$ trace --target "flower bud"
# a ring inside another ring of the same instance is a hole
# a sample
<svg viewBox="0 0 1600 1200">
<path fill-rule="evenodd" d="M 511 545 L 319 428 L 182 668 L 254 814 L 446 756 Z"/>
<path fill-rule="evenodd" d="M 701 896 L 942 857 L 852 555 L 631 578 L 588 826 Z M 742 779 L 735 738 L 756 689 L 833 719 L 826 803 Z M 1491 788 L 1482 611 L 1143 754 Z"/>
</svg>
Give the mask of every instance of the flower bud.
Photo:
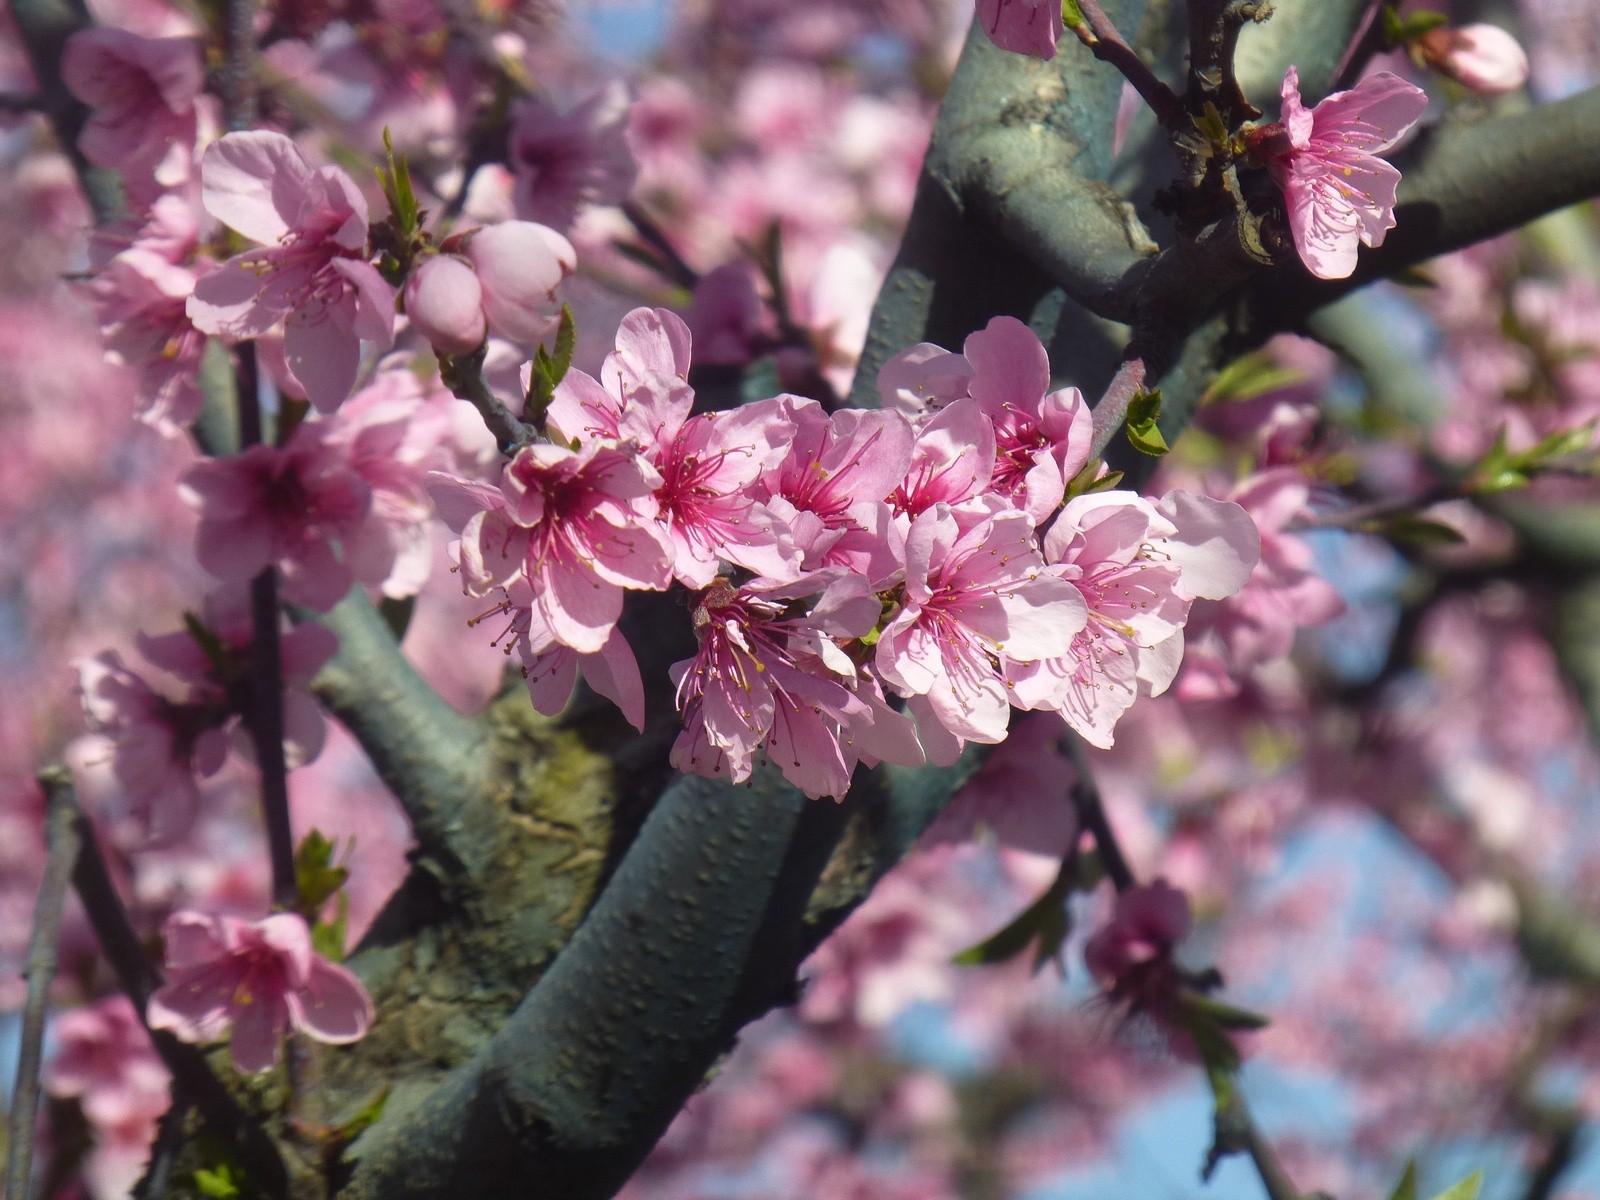
<svg viewBox="0 0 1600 1200">
<path fill-rule="evenodd" d="M 550 335 L 558 327 L 561 305 L 556 289 L 576 268 L 576 254 L 569 240 L 551 228 L 528 221 L 507 221 L 473 232 L 463 250 L 474 266 L 482 289 L 482 307 L 490 328 L 496 335 L 521 345 L 532 345 Z"/>
<path fill-rule="evenodd" d="M 1499 27 L 1488 24 L 1476 24 L 1458 28 L 1441 27 L 1430 31 L 1418 39 L 1417 47 L 1424 62 L 1446 76 L 1483 95 L 1496 96 L 1520 89 L 1529 77 L 1529 63 L 1524 50 L 1513 36 Z"/>
<path fill-rule="evenodd" d="M 405 309 L 414 326 L 422 333 L 437 352 L 444 354 L 468 354 L 484 342 L 487 330 L 484 308 L 484 290 L 471 264 L 455 255 L 441 254 L 424 261 L 413 270 L 404 290 Z"/>
</svg>

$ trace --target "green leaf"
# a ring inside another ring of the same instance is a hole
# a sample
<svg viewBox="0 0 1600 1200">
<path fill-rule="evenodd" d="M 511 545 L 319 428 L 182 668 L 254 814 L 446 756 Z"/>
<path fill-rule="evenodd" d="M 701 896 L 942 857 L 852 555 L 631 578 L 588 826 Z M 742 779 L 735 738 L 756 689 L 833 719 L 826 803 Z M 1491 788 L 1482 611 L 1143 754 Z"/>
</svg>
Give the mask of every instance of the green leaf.
<svg viewBox="0 0 1600 1200">
<path fill-rule="evenodd" d="M 332 1139 L 335 1145 L 342 1146 L 352 1141 L 368 1128 L 375 1124 L 381 1117 L 391 1090 L 386 1083 L 373 1099 L 353 1116 L 334 1129 Z"/>
<path fill-rule="evenodd" d="M 322 909 L 331 898 L 343 888 L 349 874 L 348 869 L 332 864 L 337 846 L 314 828 L 302 841 L 295 854 L 295 867 L 298 898 L 296 908 L 313 923 Z"/>
<path fill-rule="evenodd" d="M 1038 943 L 1033 966 L 1036 971 L 1050 960 L 1058 957 L 1071 928 L 1070 917 L 1066 907 L 1066 899 L 1073 877 L 1072 872 L 1064 869 L 1049 889 L 1007 925 L 988 938 L 954 956 L 953 963 L 965 966 L 989 965 L 1009 960 L 1020 954 L 1031 944 Z"/>
<path fill-rule="evenodd" d="M 317 921 L 311 928 L 312 944 L 317 953 L 332 962 L 340 962 L 344 960 L 348 928 L 348 913 L 349 905 L 347 892 L 341 890 L 337 894 L 335 919 L 331 922 Z"/>
<path fill-rule="evenodd" d="M 1268 351 L 1256 351 L 1233 360 L 1220 371 L 1203 398 L 1202 403 L 1244 401 L 1303 382 L 1306 378 L 1305 372 L 1300 369 L 1276 363 Z"/>
<path fill-rule="evenodd" d="M 1481 1170 L 1476 1170 L 1456 1184 L 1435 1196 L 1432 1200 L 1476 1200 L 1482 1188 L 1483 1177 Z"/>
<path fill-rule="evenodd" d="M 1413 1158 L 1407 1165 L 1395 1189 L 1388 1200 L 1417 1200 L 1417 1164 Z"/>
<path fill-rule="evenodd" d="M 387 168 L 377 168 L 377 174 L 390 208 L 393 225 L 402 245 L 408 244 L 419 228 L 419 211 L 413 190 L 406 156 L 395 154 L 390 133 L 386 126 L 383 132 L 383 141 L 387 158 Z"/>
<path fill-rule="evenodd" d="M 1126 418 L 1127 438 L 1137 451 L 1155 457 L 1164 455 L 1170 450 L 1158 423 L 1161 407 L 1161 393 L 1159 389 L 1147 391 L 1141 388 L 1129 402 Z"/>
<path fill-rule="evenodd" d="M 1359 527 L 1361 531 L 1381 536 L 1398 545 L 1419 548 L 1443 545 L 1460 544 L 1465 540 L 1460 531 L 1447 523 L 1427 518 L 1414 513 L 1400 513 L 1385 519 L 1366 523 Z"/>
<path fill-rule="evenodd" d="M 1077 0 L 1062 0 L 1061 7 L 1061 13 L 1064 24 L 1067 29 L 1076 30 L 1088 25 Z"/>
<path fill-rule="evenodd" d="M 223 1162 L 212 1168 L 201 1167 L 194 1170 L 193 1181 L 196 1189 L 200 1195 L 215 1200 L 235 1200 L 245 1194 L 243 1187 L 244 1177 L 233 1165 Z"/>
<path fill-rule="evenodd" d="M 1270 1024 L 1270 1019 L 1264 1015 L 1224 1002 L 1197 992 L 1190 992 L 1189 1002 L 1225 1030 L 1259 1030 Z"/>
<path fill-rule="evenodd" d="M 556 332 L 555 347 L 553 357 L 554 383 L 559 384 L 570 368 L 575 350 L 576 334 L 575 325 L 570 305 L 563 302 L 560 323 Z"/>
<path fill-rule="evenodd" d="M 1418 40 L 1430 31 L 1449 24 L 1449 17 L 1440 12 L 1423 10 L 1416 12 L 1406 17 L 1399 27 L 1399 44 L 1405 44 Z"/>
<path fill-rule="evenodd" d="M 1218 146 L 1226 146 L 1230 140 L 1229 129 L 1214 101 L 1206 101 L 1201 116 L 1192 119 L 1195 127 L 1209 143 Z"/>
<path fill-rule="evenodd" d="M 226 678 L 233 667 L 233 654 L 225 644 L 210 630 L 204 625 L 198 615 L 192 612 L 184 612 L 183 619 L 185 628 L 191 638 L 201 650 L 211 668 L 218 676 Z"/>
</svg>

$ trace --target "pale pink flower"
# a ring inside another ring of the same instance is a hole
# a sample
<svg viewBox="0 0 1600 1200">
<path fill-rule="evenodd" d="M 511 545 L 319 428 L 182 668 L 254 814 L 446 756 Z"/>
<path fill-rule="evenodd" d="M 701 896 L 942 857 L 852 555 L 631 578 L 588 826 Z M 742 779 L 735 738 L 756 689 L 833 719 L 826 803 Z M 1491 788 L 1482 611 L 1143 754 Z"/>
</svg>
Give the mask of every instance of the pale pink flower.
<svg viewBox="0 0 1600 1200">
<path fill-rule="evenodd" d="M 526 650 L 531 643 L 526 637 L 517 644 L 523 649 L 524 673 L 534 708 L 544 715 L 555 716 L 563 710 L 571 695 L 580 667 L 587 683 L 596 693 L 612 701 L 635 728 L 643 733 L 645 717 L 645 700 L 642 679 L 636 657 L 620 632 L 614 630 L 602 649 L 595 654 L 583 654 L 557 643 L 538 653 Z"/>
<path fill-rule="evenodd" d="M 282 1040 L 290 1027 L 324 1043 L 347 1044 L 363 1038 L 374 1018 L 372 1003 L 361 983 L 350 971 L 315 953 L 304 917 L 294 913 L 278 913 L 256 922 L 182 911 L 170 915 L 163 927 L 168 981 L 150 997 L 147 1013 L 151 1028 L 168 1030 L 185 1043 L 215 1042 L 231 1027 L 230 1046 L 235 1067 L 244 1074 L 269 1070 L 277 1061 Z"/>
<path fill-rule="evenodd" d="M 1078 836 L 1079 826 L 1070 790 L 1078 774 L 1059 747 L 1066 730 L 1059 715 L 1044 712 L 1027 714 L 1015 722 L 1004 740 L 985 759 L 978 771 L 954 796 L 924 836 L 927 843 L 968 841 L 985 830 L 1004 846 L 1055 858 L 1064 857 Z"/>
<path fill-rule="evenodd" d="M 997 456 L 992 489 L 1028 513 L 1041 526 L 1062 503 L 1067 484 L 1087 464 L 1092 438 L 1092 422 L 1087 404 L 1076 387 L 1050 392 L 1050 364 L 1044 346 L 1029 327 L 1014 317 L 998 316 L 965 340 L 962 353 L 973 369 L 968 391 L 994 424 Z"/>
<path fill-rule="evenodd" d="M 1003 49 L 1047 60 L 1054 58 L 1058 41 L 1065 30 L 1060 0 L 978 0 L 977 9 L 978 20 L 995 45 Z"/>
<path fill-rule="evenodd" d="M 1313 276 L 1326 279 L 1345 279 L 1356 269 L 1358 245 L 1379 246 L 1395 223 L 1393 212 L 1400 173 L 1378 156 L 1393 147 L 1415 123 L 1427 106 L 1426 93 L 1389 72 L 1376 72 L 1362 79 L 1353 89 L 1330 94 L 1308 111 L 1300 100 L 1297 69 L 1291 65 L 1283 82 L 1281 120 L 1253 134 L 1252 149 L 1261 157 L 1284 192 L 1292 236 L 1302 261 Z"/>
<path fill-rule="evenodd" d="M 188 305 L 189 316 L 204 332 L 239 340 L 259 337 L 283 321 L 285 361 L 318 411 L 331 412 L 348 396 L 358 374 L 362 340 L 387 348 L 393 341 L 395 292 L 367 259 L 368 208 L 358 186 L 339 167 L 310 168 L 291 139 L 274 132 L 230 133 L 209 147 L 201 162 L 203 203 L 211 215 L 263 247 L 236 255 L 199 281 Z"/>
<path fill-rule="evenodd" d="M 542 96 L 520 101 L 513 109 L 509 161 L 516 178 L 513 200 L 518 215 L 560 231 L 569 229 L 583 205 L 616 205 L 626 199 L 633 186 L 637 168 L 625 136 L 630 100 L 626 86 L 618 81 L 564 113 Z"/>
<path fill-rule="evenodd" d="M 1298 629 L 1323 625 L 1345 609 L 1337 589 L 1314 571 L 1311 547 L 1286 529 L 1306 514 L 1311 490 L 1303 474 L 1294 468 L 1277 468 L 1249 477 L 1233 488 L 1227 497 L 1247 511 L 1260 534 L 1261 557 L 1245 586 L 1227 599 L 1197 601 L 1189 614 L 1186 636 L 1188 647 L 1177 694 L 1186 699 L 1214 699 L 1238 694 L 1240 682 L 1255 668 L 1289 654 Z"/>
<path fill-rule="evenodd" d="M 521 347 L 530 347 L 556 332 L 562 307 L 558 289 L 576 269 L 576 253 L 568 239 L 554 229 L 528 221 L 504 221 L 467 234 L 462 252 L 472 264 L 481 286 L 483 312 L 492 333 Z"/>
<path fill-rule="evenodd" d="M 816 402 L 795 397 L 779 397 L 795 427 L 794 440 L 777 470 L 761 480 L 769 508 L 789 525 L 796 544 L 805 555 L 805 568 L 842 567 L 861 573 L 875 584 L 885 581 L 899 568 L 890 531 L 892 512 L 887 500 L 910 469 L 914 434 L 907 419 L 895 412 L 847 409 L 828 415 Z"/>
<path fill-rule="evenodd" d="M 578 450 L 542 443 L 523 448 L 507 466 L 497 488 L 466 484 L 483 508 L 462 527 L 458 551 L 465 586 L 477 596 L 521 582 L 535 620 L 527 631 L 530 652 L 542 651 L 556 642 L 588 655 L 602 652 L 621 613 L 624 589 L 661 590 L 671 579 L 672 544 L 658 531 L 652 494 L 661 484 L 661 475 L 633 450 L 593 441 Z M 429 482 L 460 493 L 463 482 L 434 474 Z M 461 510 L 458 501 L 438 501 L 447 518 Z"/>
<path fill-rule="evenodd" d="M 1044 572 L 1030 518 L 1015 510 L 969 521 L 966 527 L 946 504 L 925 510 L 911 525 L 905 543 L 905 590 L 902 605 L 880 636 L 874 659 L 877 672 L 892 689 L 906 696 L 934 761 L 952 760 L 964 740 L 996 744 L 1005 739 L 1010 710 L 1001 661 L 1028 662 L 1065 655 L 1088 617 L 1082 594 L 1068 581 Z M 941 729 L 948 734 L 937 753 L 928 740 Z"/>
<path fill-rule="evenodd" d="M 154 191 L 179 185 L 188 177 L 199 131 L 197 104 L 206 80 L 199 42 L 192 38 L 147 38 L 115 27 L 99 27 L 78 31 L 68 39 L 61 63 L 63 82 L 74 95 L 94 110 L 79 136 L 78 145 L 89 162 L 120 172 L 137 196 L 148 197 Z"/>
<path fill-rule="evenodd" d="M 139 418 L 168 433 L 185 428 L 199 416 L 204 398 L 197 381 L 205 337 L 188 318 L 185 304 L 195 285 L 199 230 L 189 203 L 175 194 L 158 197 L 131 239 L 119 246 L 113 234 L 98 234 L 90 241 L 95 273 L 84 289 L 96 310 L 109 357 L 138 371 Z"/>
<path fill-rule="evenodd" d="M 1418 52 L 1428 65 L 1472 90 L 1484 95 L 1496 96 L 1515 91 L 1527 82 L 1530 67 L 1526 53 L 1515 37 L 1501 27 L 1490 24 L 1474 24 L 1456 28 L 1442 27 L 1428 31 L 1416 43 Z"/>
<path fill-rule="evenodd" d="M 334 440 L 330 427 L 320 421 L 301 424 L 284 447 L 257 445 L 235 455 L 198 462 L 184 475 L 179 490 L 200 513 L 196 552 L 201 565 L 220 580 L 243 583 L 271 564 L 283 571 L 285 598 L 325 612 L 345 596 L 355 581 L 379 583 L 392 565 L 389 543 L 372 521 L 372 490 L 352 468 L 346 451 Z"/>
<path fill-rule="evenodd" d="M 1159 878 L 1149 884 L 1132 888 L 1118 895 L 1110 923 L 1091 938 L 1085 947 L 1086 964 L 1093 975 L 1105 986 L 1112 989 L 1122 982 L 1133 969 L 1168 954 L 1188 933 L 1191 921 L 1188 897 L 1183 893 Z"/>
<path fill-rule="evenodd" d="M 930 343 L 918 343 L 894 355 L 881 367 L 876 381 L 883 405 L 914 419 L 970 394 L 969 389 L 973 373 L 972 365 L 964 356 Z"/>
<path fill-rule="evenodd" d="M 914 518 L 938 502 L 956 506 L 980 496 L 990 488 L 996 462 L 994 425 L 975 401 L 962 398 L 936 413 L 917 432 L 910 469 L 890 499 L 896 512 Z"/>
<path fill-rule="evenodd" d="M 157 1114 L 167 1106 L 170 1076 L 156 1052 L 131 1002 L 119 993 L 94 1004 L 60 1013 L 50 1024 L 54 1050 L 40 1077 L 45 1090 L 54 1097 L 79 1100 L 84 1116 L 95 1126 L 116 1127 L 154 1108 Z"/>
<path fill-rule="evenodd" d="M 190 703 L 173 702 L 155 691 L 142 677 L 127 668 L 115 652 L 108 651 L 77 664 L 81 702 L 88 727 L 106 740 L 112 771 L 136 813 L 148 823 L 152 837 L 160 841 L 188 827 L 200 805 L 196 777 L 214 774 L 225 762 L 228 741 L 222 731 L 229 714 L 212 696 Z"/>
<path fill-rule="evenodd" d="M 1054 708 L 1092 746 L 1110 747 L 1116 722 L 1140 695 L 1158 695 L 1169 686 L 1182 660 L 1184 627 L 1192 602 L 1199 597 L 1218 599 L 1236 592 L 1246 582 L 1260 554 L 1258 536 L 1247 514 L 1238 506 L 1180 492 L 1169 493 L 1158 506 L 1140 497 L 1119 493 L 1093 493 L 1070 500 L 1045 537 L 1044 551 L 1053 572 L 1080 589 L 1088 614 L 1065 657 L 1012 665 L 1007 675 L 1012 699 L 1020 708 Z"/>
<path fill-rule="evenodd" d="M 437 353 L 448 355 L 468 354 L 482 344 L 487 336 L 488 326 L 483 310 L 483 292 L 478 276 L 469 262 L 452 254 L 442 254 L 425 259 L 413 268 L 403 290 L 403 299 L 406 316 Z"/>
<path fill-rule="evenodd" d="M 754 496 L 754 485 L 785 454 L 795 428 L 779 400 L 758 402 L 730 412 L 689 416 L 694 394 L 687 384 L 690 346 L 688 326 L 668 309 L 636 309 L 623 318 L 617 337 L 617 349 L 605 360 L 601 383 L 581 371 L 571 371 L 558 387 L 547 418 L 563 439 L 587 440 L 597 437 L 628 441 L 639 449 L 662 477 L 656 492 L 657 522 L 673 547 L 673 572 L 686 586 L 697 589 L 710 586 L 724 560 L 765 576 L 790 577 L 798 569 L 798 556 L 776 516 Z"/>
<path fill-rule="evenodd" d="M 788 780 L 811 797 L 844 797 L 857 761 L 919 762 L 922 758 L 908 722 L 868 692 L 858 694 L 857 668 L 833 639 L 863 637 L 876 623 L 880 604 L 856 576 L 821 571 L 792 584 L 734 588 L 721 580 L 707 592 L 694 616 L 701 647 L 695 657 L 671 668 L 685 727 L 672 749 L 672 764 L 679 769 L 742 781 L 752 773 L 756 751 L 763 749 Z"/>
</svg>

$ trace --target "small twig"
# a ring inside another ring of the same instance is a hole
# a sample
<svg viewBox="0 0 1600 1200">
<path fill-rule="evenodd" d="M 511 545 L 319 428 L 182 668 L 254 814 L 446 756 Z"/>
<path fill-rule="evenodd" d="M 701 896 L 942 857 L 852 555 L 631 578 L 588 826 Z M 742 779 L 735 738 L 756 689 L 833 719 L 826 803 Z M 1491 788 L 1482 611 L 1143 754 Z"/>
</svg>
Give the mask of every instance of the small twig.
<svg viewBox="0 0 1600 1200">
<path fill-rule="evenodd" d="M 1439 504 L 1462 498 L 1467 494 L 1459 484 L 1437 484 L 1417 496 L 1377 500 L 1298 519 L 1286 527 L 1287 533 L 1323 529 L 1359 530 L 1364 527 L 1404 513 L 1419 512 Z"/>
<path fill-rule="evenodd" d="M 1247 1153 L 1254 1165 L 1270 1200 L 1306 1200 L 1287 1174 L 1269 1140 L 1257 1124 L 1242 1094 L 1236 1085 L 1231 1085 L 1217 1113 L 1217 1139 L 1207 1160 L 1205 1174 L 1209 1175 L 1221 1158 L 1234 1153 Z"/>
<path fill-rule="evenodd" d="M 163 978 L 149 959 L 110 878 L 91 825 L 78 806 L 70 785 L 62 787 L 58 801 L 69 809 L 81 846 L 71 879 L 106 958 L 149 1033 L 155 1049 L 174 1079 L 174 1093 L 191 1097 L 206 1127 L 231 1150 L 256 1188 L 276 1200 L 288 1197 L 288 1176 L 275 1144 L 239 1105 L 211 1069 L 201 1052 L 165 1031 L 150 1029 L 146 1013 L 148 1002 Z"/>
<path fill-rule="evenodd" d="M 157 1200 L 170 1194 L 171 1187 L 171 1173 L 184 1144 L 186 1124 L 193 1105 L 186 1096 L 174 1094 L 171 1106 L 159 1121 L 149 1163 L 143 1175 L 131 1192 L 132 1200 Z"/>
<path fill-rule="evenodd" d="M 1379 15 L 1389 0 L 1368 0 L 1368 4 L 1340 61 L 1333 74 L 1329 92 L 1343 90 L 1352 86 L 1375 54 L 1384 48 L 1385 37 Z"/>
<path fill-rule="evenodd" d="M 1124 358 L 1103 396 L 1092 410 L 1092 437 L 1090 458 L 1102 457 L 1126 418 L 1129 403 L 1142 387 L 1146 376 L 1146 365 L 1143 356 L 1130 355 Z"/>
<path fill-rule="evenodd" d="M 1078 776 L 1070 794 L 1081 823 L 1094 837 L 1099 861 L 1119 893 L 1135 887 L 1136 879 L 1110 825 L 1083 741 L 1073 733 L 1062 739 Z"/>
<path fill-rule="evenodd" d="M 471 354 L 459 356 L 441 356 L 439 362 L 441 379 L 453 394 L 473 404 L 496 440 L 500 452 L 508 458 L 531 441 L 531 431 L 494 393 L 483 376 L 482 369 L 486 350 L 482 348 Z"/>
<path fill-rule="evenodd" d="M 700 275 L 679 253 L 661 228 L 639 203 L 629 200 L 622 205 L 622 211 L 645 243 L 660 259 L 659 268 L 664 277 L 675 284 L 691 291 L 700 283 Z"/>
<path fill-rule="evenodd" d="M 27 1200 L 39 1104 L 42 1051 L 50 989 L 56 975 L 60 926 L 66 895 L 81 845 L 72 807 L 63 801 L 63 795 L 71 786 L 71 776 L 63 767 L 41 772 L 40 781 L 48 796 L 47 825 L 48 856 L 36 906 L 25 974 L 27 988 L 16 1077 L 10 1112 L 5 1195 L 11 1200 Z"/>
<path fill-rule="evenodd" d="M 230 131 L 246 130 L 257 124 L 258 106 L 255 72 L 256 35 L 255 26 L 259 0 L 226 0 L 224 34 L 225 62 L 220 75 L 220 80 L 225 121 Z"/>
<path fill-rule="evenodd" d="M 1114 24 L 1095 0 L 1080 0 L 1079 7 L 1087 22 L 1087 26 L 1077 26 L 1073 29 L 1079 39 L 1099 59 L 1116 68 L 1133 87 L 1155 114 L 1163 128 L 1174 129 L 1183 115 L 1182 103 L 1172 89 L 1158 78 L 1120 34 Z"/>
</svg>

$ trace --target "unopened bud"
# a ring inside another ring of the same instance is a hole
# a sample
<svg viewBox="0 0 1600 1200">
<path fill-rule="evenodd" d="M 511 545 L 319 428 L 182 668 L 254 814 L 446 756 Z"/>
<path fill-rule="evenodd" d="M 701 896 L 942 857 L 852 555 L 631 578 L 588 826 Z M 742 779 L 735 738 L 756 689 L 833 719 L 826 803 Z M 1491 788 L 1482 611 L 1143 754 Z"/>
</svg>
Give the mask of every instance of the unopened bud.
<svg viewBox="0 0 1600 1200">
<path fill-rule="evenodd" d="M 1427 65 L 1482 95 L 1495 96 L 1515 91 L 1524 85 L 1529 75 L 1529 63 L 1523 48 L 1512 35 L 1497 26 L 1486 24 L 1476 24 L 1458 28 L 1440 27 L 1423 34 L 1416 43 L 1420 56 Z"/>
<path fill-rule="evenodd" d="M 530 346 L 549 336 L 559 324 L 561 305 L 556 289 L 576 268 L 576 254 L 570 242 L 561 234 L 543 225 L 525 221 L 507 221 L 475 231 L 464 248 L 475 269 L 482 288 L 482 303 L 491 331 L 513 343 Z"/>
<path fill-rule="evenodd" d="M 405 286 L 404 297 L 406 311 L 412 323 L 440 354 L 469 354 L 483 343 L 487 333 L 483 289 L 471 264 L 455 255 L 441 254 L 425 260 L 414 269 Z"/>
</svg>

